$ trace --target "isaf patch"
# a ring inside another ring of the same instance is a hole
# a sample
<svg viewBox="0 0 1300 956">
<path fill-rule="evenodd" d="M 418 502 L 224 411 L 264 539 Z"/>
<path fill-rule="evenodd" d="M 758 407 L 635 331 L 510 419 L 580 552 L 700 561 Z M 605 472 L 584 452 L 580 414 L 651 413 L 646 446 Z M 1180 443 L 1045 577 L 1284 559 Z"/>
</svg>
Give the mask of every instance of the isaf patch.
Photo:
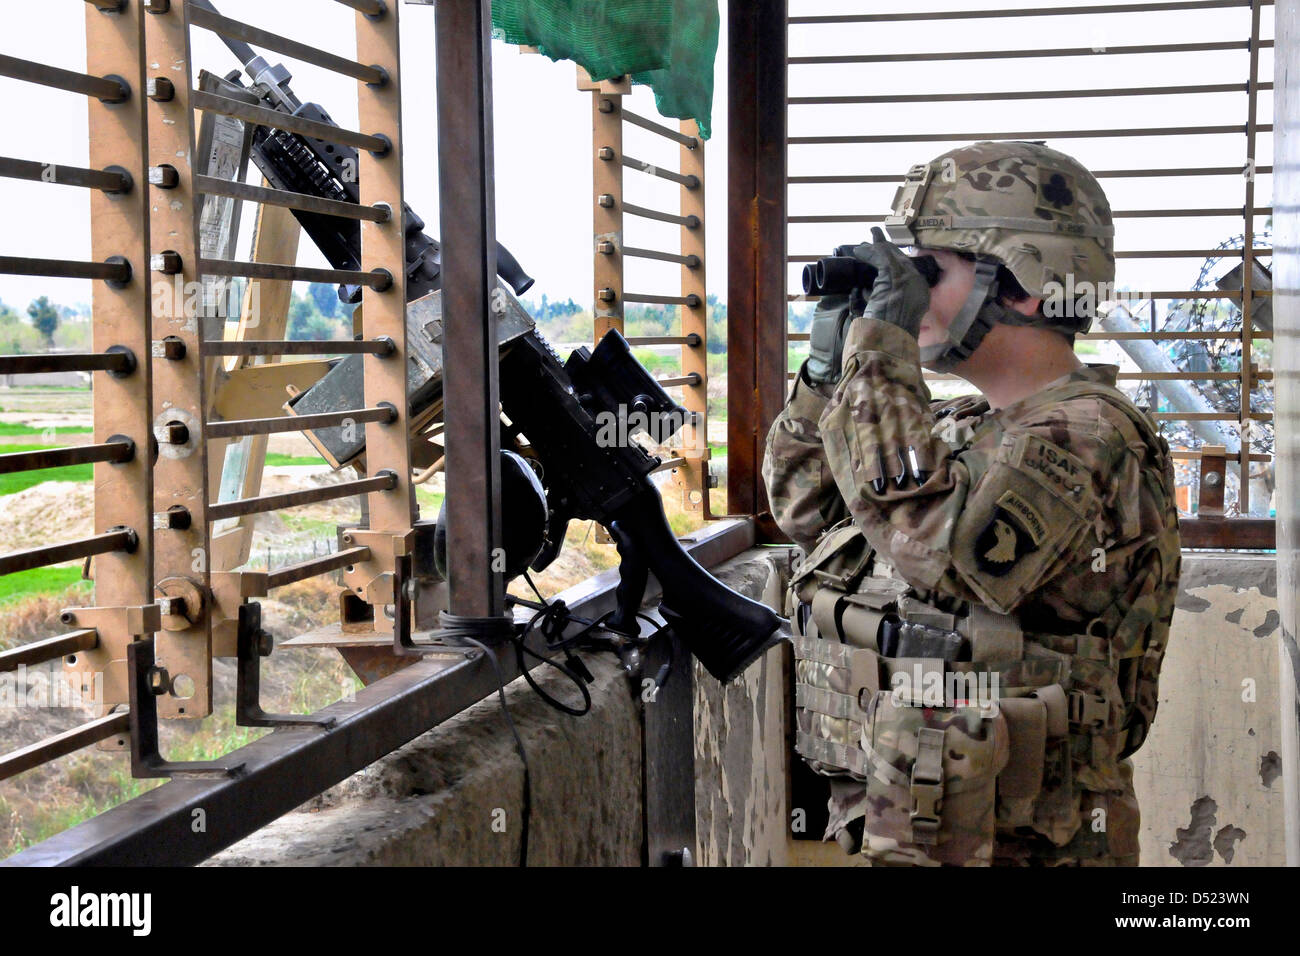
<svg viewBox="0 0 1300 956">
<path fill-rule="evenodd" d="M 1008 573 L 1025 557 L 1038 549 L 1048 534 L 1047 524 L 1040 512 L 1021 496 L 1011 490 L 1006 490 L 997 500 L 995 509 L 987 525 L 976 539 L 974 549 L 977 566 L 986 573 L 999 578 Z"/>
</svg>

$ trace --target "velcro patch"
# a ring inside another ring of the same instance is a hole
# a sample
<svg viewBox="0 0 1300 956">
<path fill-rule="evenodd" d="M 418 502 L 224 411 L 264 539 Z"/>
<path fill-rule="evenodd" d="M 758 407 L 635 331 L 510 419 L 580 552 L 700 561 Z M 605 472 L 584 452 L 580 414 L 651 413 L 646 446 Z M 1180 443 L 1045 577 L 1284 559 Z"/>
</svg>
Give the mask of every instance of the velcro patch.
<svg viewBox="0 0 1300 956">
<path fill-rule="evenodd" d="M 1070 502 L 1078 509 L 1082 509 L 1089 496 L 1092 473 L 1078 458 L 1061 448 L 1033 434 L 1022 435 L 1010 459 L 1010 463 L 1025 470 L 1032 471 L 1039 480 L 1055 490 L 1064 499 Z"/>
<path fill-rule="evenodd" d="M 1038 184 L 1037 207 L 1053 213 L 1070 215 L 1075 212 L 1077 201 L 1074 178 L 1070 174 L 1040 166 L 1038 170 Z"/>
</svg>

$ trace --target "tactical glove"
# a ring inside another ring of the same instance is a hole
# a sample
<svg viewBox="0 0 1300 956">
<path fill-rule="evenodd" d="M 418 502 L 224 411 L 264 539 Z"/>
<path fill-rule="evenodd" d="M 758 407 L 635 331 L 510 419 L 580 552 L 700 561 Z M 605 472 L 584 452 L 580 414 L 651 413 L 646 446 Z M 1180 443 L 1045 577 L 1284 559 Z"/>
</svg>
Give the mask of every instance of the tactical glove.
<svg viewBox="0 0 1300 956">
<path fill-rule="evenodd" d="M 833 384 L 840 380 L 843 349 L 849 325 L 852 319 L 849 295 L 828 295 L 820 298 L 810 326 L 810 353 L 803 372 L 810 384 L 817 385 Z"/>
<path fill-rule="evenodd" d="M 887 241 L 881 228 L 872 228 L 873 243 L 858 245 L 853 254 L 877 268 L 878 273 L 869 294 L 864 314 L 900 327 L 914 337 L 918 336 L 921 320 L 929 308 L 930 290 L 927 281 L 909 258 L 895 245 Z"/>
</svg>

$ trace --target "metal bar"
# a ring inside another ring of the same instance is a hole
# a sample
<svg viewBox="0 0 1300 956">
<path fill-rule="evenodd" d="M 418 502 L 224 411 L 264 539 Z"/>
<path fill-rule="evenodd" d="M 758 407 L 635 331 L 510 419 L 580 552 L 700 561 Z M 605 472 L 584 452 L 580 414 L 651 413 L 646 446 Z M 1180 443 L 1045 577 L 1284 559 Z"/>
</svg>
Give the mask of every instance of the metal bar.
<svg viewBox="0 0 1300 956">
<path fill-rule="evenodd" d="M 390 146 L 387 140 L 325 123 L 294 116 L 281 112 L 195 89 L 190 96 L 193 108 L 237 118 L 258 125 L 279 129 L 332 143 L 347 145 L 373 152 L 386 152 Z"/>
<path fill-rule="evenodd" d="M 397 409 L 389 406 L 297 416 L 293 415 L 268 418 L 206 422 L 204 428 L 208 440 L 243 437 L 247 435 L 268 434 L 302 431 L 339 426 L 349 422 L 360 424 L 370 422 L 391 423 L 397 419 Z"/>
<path fill-rule="evenodd" d="M 396 347 L 391 339 L 382 338 L 377 340 L 212 340 L 202 342 L 202 353 L 207 356 L 298 355 L 373 354 L 384 356 L 392 355 Z"/>
<path fill-rule="evenodd" d="M 702 384 L 703 378 L 698 372 L 683 376 L 657 379 L 658 384 L 664 388 L 669 388 L 682 385 L 697 386 Z"/>
<path fill-rule="evenodd" d="M 127 192 L 132 188 L 133 179 L 125 169 L 107 169 L 103 170 L 5 157 L 0 157 L 0 177 L 98 189 L 115 194 Z"/>
<path fill-rule="evenodd" d="M 208 521 L 215 521 L 247 514 L 255 514 L 378 491 L 389 491 L 397 486 L 397 476 L 391 472 L 383 472 L 373 477 L 349 481 L 325 487 L 210 504 L 207 509 Z"/>
<path fill-rule="evenodd" d="M 305 561 L 267 572 L 267 586 L 269 590 L 284 586 L 314 577 L 370 559 L 371 553 L 369 547 L 356 547 L 342 550 L 334 554 Z"/>
<path fill-rule="evenodd" d="M 0 756 L 0 780 L 4 780 L 62 756 L 72 753 L 82 748 L 117 735 L 129 733 L 129 713 L 119 712 L 104 716 L 11 753 Z"/>
<path fill-rule="evenodd" d="M 1240 249 L 1174 249 L 1170 250 L 1141 250 L 1119 251 L 1113 253 L 1117 259 L 1172 258 L 1234 258 L 1243 256 L 1244 251 Z M 824 257 L 824 254 L 803 254 L 789 256 L 786 261 L 790 263 L 813 262 Z M 1257 256 L 1271 256 L 1274 251 L 1270 248 L 1256 248 L 1253 253 Z"/>
<path fill-rule="evenodd" d="M 1081 98 L 1150 95 L 1170 95 L 1247 92 L 1247 85 L 1243 83 L 1200 84 L 1199 85 L 1053 90 L 1024 90 L 965 93 L 878 94 L 868 95 L 806 96 L 790 97 L 787 102 L 790 106 L 813 105 L 887 104 L 942 102 L 980 102 L 1002 100 Z M 1270 84 L 1262 84 L 1261 88 L 1273 88 Z"/>
<path fill-rule="evenodd" d="M 1256 0 L 1251 5 L 1251 42 L 1248 78 L 1249 91 L 1247 101 L 1245 182 L 1243 216 L 1243 257 L 1241 301 L 1242 314 L 1241 335 L 1241 359 L 1243 375 L 1240 390 L 1240 413 L 1243 420 L 1250 413 L 1253 326 L 1252 317 L 1254 297 L 1260 293 L 1254 290 L 1254 238 L 1255 164 L 1257 133 L 1273 126 L 1258 124 L 1258 100 L 1260 16 L 1261 4 Z M 1250 492 L 1249 465 L 1250 442 L 1243 434 L 1238 457 L 1242 477 L 1238 491 L 1238 508 L 1244 514 L 1250 513 Z"/>
<path fill-rule="evenodd" d="M 1241 420 L 1236 412 L 1228 414 L 1216 413 L 1166 412 L 1150 412 L 1151 417 L 1160 421 L 1237 421 Z M 1253 412 L 1246 416 L 1247 420 L 1264 421 L 1272 421 L 1274 416 L 1270 413 L 1257 413 Z"/>
<path fill-rule="evenodd" d="M 622 154 L 624 141 L 623 94 L 615 91 L 622 88 L 617 84 L 587 83 L 579 78 L 578 89 L 589 91 L 591 101 L 593 174 L 592 178 L 594 201 L 591 233 L 596 239 L 593 267 L 593 341 L 598 344 L 610 330 L 625 332 L 625 315 L 622 297 L 625 281 L 625 262 L 621 239 L 625 235 L 624 166 L 608 159 Z"/>
<path fill-rule="evenodd" d="M 1172 450 L 1169 457 L 1180 460 L 1198 460 L 1203 456 L 1199 450 Z M 1251 461 L 1258 462 L 1268 462 L 1273 460 L 1273 456 L 1264 454 L 1251 454 Z"/>
<path fill-rule="evenodd" d="M 694 149 L 700 144 L 697 137 L 685 134 L 625 109 L 622 112 L 623 118 L 626 122 L 672 140 L 690 149 Z"/>
<path fill-rule="evenodd" d="M 78 630 L 54 637 L 33 642 L 0 652 L 0 672 L 12 671 L 20 666 L 31 666 L 94 648 L 98 643 L 98 634 L 94 628 Z"/>
<path fill-rule="evenodd" d="M 699 187 L 700 181 L 698 177 L 693 175 L 684 176 L 676 172 L 664 169 L 650 163 L 645 162 L 623 154 L 621 158 L 621 164 L 625 167 L 663 179 L 674 182 L 688 189 L 693 189 Z"/>
<path fill-rule="evenodd" d="M 679 215 L 651 209 L 628 203 L 624 203 L 622 207 L 625 214 L 684 226 L 688 228 L 697 228 L 700 222 L 698 217 L 690 216 L 684 217 Z"/>
<path fill-rule="evenodd" d="M 622 252 L 624 256 L 657 260 L 682 264 L 693 268 L 700 266 L 701 258 L 697 255 L 684 255 L 632 247 L 623 246 Z"/>
<path fill-rule="evenodd" d="M 637 336 L 627 337 L 626 341 L 632 346 L 675 346 L 686 345 L 692 347 L 698 347 L 703 341 L 698 334 L 693 333 L 685 336 Z"/>
<path fill-rule="evenodd" d="M 792 145 L 861 144 L 993 140 L 1015 140 L 1097 138 L 1182 135 L 1239 134 L 1246 132 L 1244 125 L 1221 125 L 1177 127 L 1133 128 L 997 132 L 913 133 L 873 135 L 813 136 L 793 136 L 788 141 Z M 1263 131 L 1271 131 L 1271 124 L 1259 127 Z"/>
<path fill-rule="evenodd" d="M 381 18 L 387 13 L 387 6 L 385 0 L 335 0 L 340 3 L 375 19 Z"/>
<path fill-rule="evenodd" d="M 136 367 L 136 360 L 130 351 L 117 352 L 11 355 L 0 356 L 0 374 L 39 374 L 65 372 L 80 372 L 106 371 L 120 373 L 131 373 Z"/>
<path fill-rule="evenodd" d="M 334 200 L 283 190 L 260 187 L 240 182 L 202 175 L 195 175 L 194 180 L 196 190 L 205 194 L 223 196 L 347 219 L 386 222 L 392 217 L 391 210 L 385 207 L 375 207 Z"/>
<path fill-rule="evenodd" d="M 389 81 L 387 72 L 375 66 L 368 66 L 221 15 L 198 4 L 192 4 L 189 11 L 189 20 L 192 25 L 207 29 L 219 35 L 234 38 L 367 83 L 382 85 Z"/>
<path fill-rule="evenodd" d="M 97 262 L 77 260 L 61 260 L 42 258 L 0 256 L 0 274 L 105 280 L 120 283 L 129 282 L 133 273 L 130 264 L 125 260 L 114 262 Z"/>
<path fill-rule="evenodd" d="M 154 532 L 154 581 L 180 577 L 207 593 L 213 566 L 208 502 L 214 497 L 208 443 L 201 430 L 207 415 L 209 383 L 216 369 L 202 358 L 201 340 L 218 337 L 224 319 L 210 314 L 197 319 L 181 291 L 206 287 L 202 268 L 203 244 L 198 231 L 202 196 L 194 190 L 193 176 L 209 158 L 199 154 L 196 143 L 198 92 L 191 87 L 192 63 L 188 17 L 196 5 L 189 0 L 170 0 L 145 16 L 146 60 L 174 77 L 172 98 L 148 102 L 149 167 L 173 166 L 177 185 L 163 193 L 149 189 L 152 252 L 173 251 L 178 272 L 166 276 L 165 286 L 179 291 L 154 297 L 149 313 L 152 320 L 152 341 L 179 340 L 185 351 L 182 360 L 153 361 L 153 408 L 187 424 L 193 445 L 188 454 L 160 454 L 153 468 L 155 514 L 183 508 L 190 520 Z M 214 619 L 212 601 L 206 601 L 177 622 L 179 629 L 162 629 L 153 637 L 158 663 L 172 674 L 187 674 L 194 682 L 192 697 L 183 698 L 170 691 L 151 699 L 155 706 L 134 715 L 134 727 L 144 732 L 133 736 L 133 771 L 148 772 L 134 761 L 156 734 L 155 717 L 194 719 L 211 714 L 213 703 L 212 635 Z"/>
<path fill-rule="evenodd" d="M 1215 208 L 1183 209 L 1117 210 L 1112 212 L 1112 218 L 1189 218 L 1222 216 L 1235 218 L 1243 216 L 1243 210 L 1240 206 L 1235 208 L 1213 207 Z M 823 215 L 791 216 L 787 218 L 790 223 L 829 223 L 882 222 L 886 217 L 882 214 L 847 214 L 845 215 Z M 1272 215 L 1272 207 L 1256 207 L 1254 215 L 1259 216 Z"/>
<path fill-rule="evenodd" d="M 0 76 L 76 93 L 111 103 L 119 103 L 127 100 L 131 93 L 130 87 L 122 78 L 113 76 L 95 76 L 67 70 L 6 55 L 0 54 Z"/>
<path fill-rule="evenodd" d="M 318 712 L 317 716 L 335 718 L 331 727 L 277 729 L 225 758 L 244 767 L 238 776 L 176 779 L 0 862 L 0 867 L 75 865 L 194 865 L 256 830 L 498 690 L 496 673 L 488 660 L 471 650 L 465 660 L 449 661 L 444 657 L 425 659 L 357 691 L 354 700 L 339 701 Z M 686 551 L 705 568 L 712 567 L 754 545 L 754 529 L 750 521 L 729 520 L 712 523 L 681 542 Z M 608 570 L 557 595 L 578 616 L 594 619 L 616 608 L 619 573 Z M 499 654 L 499 665 L 506 683 L 521 675 L 514 652 Z M 194 810 L 201 808 L 210 825 L 193 832 Z M 646 598 L 653 598 L 658 587 L 652 576 Z M 539 662 L 525 655 L 525 666 L 532 670 Z"/>
<path fill-rule="evenodd" d="M 632 293 L 625 293 L 622 297 L 624 302 L 652 304 L 681 305 L 695 307 L 700 304 L 701 298 L 693 293 L 683 296 L 673 296 Z"/>
<path fill-rule="evenodd" d="M 124 529 L 111 531 L 66 543 L 7 553 L 0 556 L 0 576 L 110 552 L 134 550 L 139 540 L 135 532 Z"/>
<path fill-rule="evenodd" d="M 354 284 L 365 285 L 377 291 L 387 291 L 393 284 L 393 276 L 385 271 L 370 272 L 355 270 L 339 270 L 271 263 L 248 262 L 205 258 L 198 263 L 200 272 L 214 276 L 230 276 L 339 284 Z"/>
<path fill-rule="evenodd" d="M 1079 333 L 1076 337 L 1080 339 L 1122 340 L 1215 340 L 1238 339 L 1240 335 L 1239 331 L 1221 332 L 1198 330 L 1190 331 L 1120 332 L 1103 331 L 1097 332 Z M 1253 336 L 1257 339 L 1272 339 L 1274 334 L 1256 331 Z"/>
<path fill-rule="evenodd" d="M 790 25 L 833 24 L 933 20 L 1052 16 L 1115 13 L 1181 11 L 1249 6 L 1251 0 L 1163 0 L 1163 2 L 1147 2 L 1095 5 L 1064 6 L 1053 8 L 1034 7 L 986 10 L 982 9 L 868 14 L 820 15 L 790 17 Z"/>
<path fill-rule="evenodd" d="M 727 424 L 728 457 L 727 511 L 755 516 L 759 538 L 766 542 L 787 540 L 772 519 L 760 467 L 768 430 L 785 403 L 788 309 L 785 302 L 787 231 L 787 117 L 788 71 L 783 65 L 788 54 L 787 0 L 758 0 L 750 3 L 728 3 L 728 183 L 727 187 L 728 281 L 728 343 L 727 394 L 733 396 Z"/>
<path fill-rule="evenodd" d="M 1219 549 L 1252 549 L 1275 550 L 1277 546 L 1276 535 L 1276 521 L 1271 518 L 1198 518 L 1179 520 L 1179 532 L 1182 548 Z"/>
<path fill-rule="evenodd" d="M 1242 377 L 1240 371 L 1166 372 L 1140 371 L 1118 373 L 1117 378 L 1124 380 L 1153 381 L 1172 380 L 1196 381 L 1201 380 L 1238 380 Z M 1273 376 L 1271 371 L 1257 372 L 1251 377 L 1267 380 L 1271 380 Z"/>
<path fill-rule="evenodd" d="M 0 454 L 0 475 L 19 472 L 99 462 L 121 463 L 130 460 L 134 455 L 134 442 L 126 440 L 61 448 Z"/>
<path fill-rule="evenodd" d="M 1097 178 L 1137 178 L 1227 175 L 1239 177 L 1243 175 L 1243 167 L 1177 167 L 1171 168 L 1149 167 L 1137 169 L 1098 170 L 1093 174 Z M 857 184 L 880 183 L 896 184 L 902 182 L 896 174 L 873 174 L 869 175 L 827 175 L 791 176 L 787 181 L 792 185 L 823 184 Z M 1273 166 L 1260 166 L 1255 169 L 1257 175 L 1272 174 Z"/>
<path fill-rule="evenodd" d="M 788 57 L 787 64 L 794 65 L 876 63 L 994 59 L 1063 57 L 1073 56 L 1098 57 L 1098 52 L 1089 47 L 1013 50 L 957 51 L 861 55 L 839 55 Z M 1138 45 L 1107 47 L 1105 55 L 1226 51 L 1247 49 L 1250 41 L 1214 41 L 1204 42 Z M 1273 40 L 1261 41 L 1261 46 L 1272 47 Z"/>
<path fill-rule="evenodd" d="M 94 464 L 93 531 L 101 535 L 131 528 L 124 547 L 96 555 L 91 565 L 95 602 L 102 608 L 150 606 L 156 593 L 153 557 L 154 461 L 150 453 L 153 421 L 151 339 L 154 300 L 149 280 L 151 189 L 146 188 L 150 159 L 147 114 L 154 105 L 144 94 L 117 105 L 86 99 L 89 168 L 131 171 L 141 186 L 119 195 L 95 189 L 86 194 L 90 225 L 90 259 L 102 261 L 121 255 L 138 279 L 124 286 L 102 282 L 91 284 L 91 352 L 133 357 L 131 373 L 94 376 L 92 442 L 103 443 L 125 435 L 140 452 L 127 462 Z M 84 13 L 86 70 L 96 74 L 121 73 L 142 94 L 146 86 L 145 3 L 132 2 L 120 14 L 107 16 L 87 4 Z M 101 618 L 100 644 L 78 652 L 78 670 L 108 672 L 126 641 L 133 639 L 117 621 Z M 106 679 L 102 703 L 108 709 L 127 699 L 125 691 Z"/>
<path fill-rule="evenodd" d="M 502 543 L 497 315 L 490 305 L 495 286 L 493 124 L 489 0 L 460 0 L 439 5 L 436 18 L 437 100 L 444 310 L 444 419 L 447 425 L 448 554 L 455 556 L 449 569 L 451 612 L 460 615 L 499 617 L 504 611 L 504 585 L 490 558 Z"/>
</svg>

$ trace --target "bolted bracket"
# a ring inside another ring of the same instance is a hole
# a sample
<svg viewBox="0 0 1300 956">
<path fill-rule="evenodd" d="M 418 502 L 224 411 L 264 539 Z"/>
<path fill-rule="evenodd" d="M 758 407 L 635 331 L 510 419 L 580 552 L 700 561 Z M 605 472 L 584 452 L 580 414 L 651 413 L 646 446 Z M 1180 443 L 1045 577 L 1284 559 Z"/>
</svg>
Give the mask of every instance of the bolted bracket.
<svg viewBox="0 0 1300 956">
<path fill-rule="evenodd" d="M 1226 447 L 1206 445 L 1201 447 L 1200 476 L 1197 511 L 1198 517 L 1224 517 L 1224 495 L 1226 480 Z"/>
<path fill-rule="evenodd" d="M 238 612 L 238 649 L 236 708 L 236 725 L 241 726 L 272 727 L 301 726 L 331 727 L 335 722 L 334 718 L 311 715 L 275 714 L 265 712 L 260 703 L 260 659 L 270 655 L 273 645 L 271 637 L 261 626 L 261 605 L 257 602 L 248 602 L 240 605 Z"/>
<path fill-rule="evenodd" d="M 64 675 L 70 677 L 80 676 L 83 682 L 83 693 L 96 692 L 95 717 L 102 716 L 114 707 L 129 703 L 129 688 L 127 650 L 132 641 L 151 635 L 162 628 L 160 608 L 157 604 L 135 607 L 98 607 L 69 609 L 62 612 L 60 619 L 64 626 L 96 630 L 98 640 L 95 647 L 63 658 Z"/>
</svg>

